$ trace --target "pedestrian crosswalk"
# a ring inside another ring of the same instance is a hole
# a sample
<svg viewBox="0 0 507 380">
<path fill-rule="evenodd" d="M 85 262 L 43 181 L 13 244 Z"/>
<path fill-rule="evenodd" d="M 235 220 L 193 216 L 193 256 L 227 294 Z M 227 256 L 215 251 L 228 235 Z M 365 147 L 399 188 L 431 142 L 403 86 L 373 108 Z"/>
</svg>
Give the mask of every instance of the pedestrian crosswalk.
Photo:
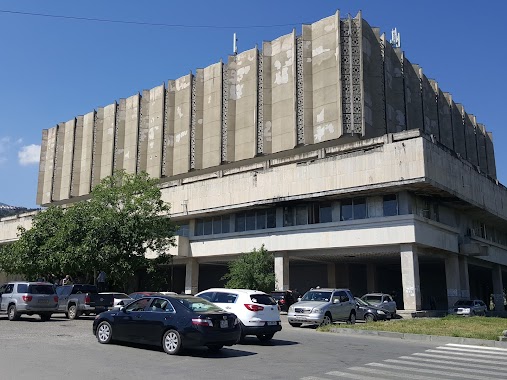
<svg viewBox="0 0 507 380">
<path fill-rule="evenodd" d="M 402 356 L 377 362 L 368 363 L 362 366 L 353 366 L 343 370 L 327 372 L 321 376 L 304 377 L 300 380 L 330 380 L 335 379 L 372 380 L 400 379 L 421 380 L 450 379 L 469 379 L 473 380 L 496 379 L 507 379 L 507 348 L 487 347 L 472 345 L 452 344 L 445 345 L 407 356 Z"/>
</svg>

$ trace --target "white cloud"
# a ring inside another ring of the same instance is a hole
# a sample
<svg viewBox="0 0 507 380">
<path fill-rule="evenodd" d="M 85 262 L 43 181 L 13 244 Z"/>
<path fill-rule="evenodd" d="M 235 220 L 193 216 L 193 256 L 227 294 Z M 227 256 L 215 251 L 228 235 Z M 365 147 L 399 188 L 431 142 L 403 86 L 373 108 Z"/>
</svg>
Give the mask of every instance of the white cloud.
<svg viewBox="0 0 507 380">
<path fill-rule="evenodd" d="M 19 162 L 20 164 L 25 166 L 26 165 L 35 164 L 39 163 L 41 146 L 39 145 L 32 144 L 32 145 L 25 146 L 21 148 L 21 149 L 18 153 Z"/>
</svg>

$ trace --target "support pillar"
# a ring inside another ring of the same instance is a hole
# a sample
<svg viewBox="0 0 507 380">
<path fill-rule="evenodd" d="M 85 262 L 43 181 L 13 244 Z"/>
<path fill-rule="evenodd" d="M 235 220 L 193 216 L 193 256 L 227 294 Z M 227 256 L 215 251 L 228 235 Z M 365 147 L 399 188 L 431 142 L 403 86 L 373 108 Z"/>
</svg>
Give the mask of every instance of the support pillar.
<svg viewBox="0 0 507 380">
<path fill-rule="evenodd" d="M 451 254 L 451 253 L 446 256 L 445 263 L 446 282 L 447 290 L 447 299 L 448 307 L 452 307 L 455 302 L 461 298 L 460 268 L 458 256 L 457 254 Z"/>
<path fill-rule="evenodd" d="M 493 290 L 493 295 L 495 307 L 494 310 L 497 311 L 504 311 L 503 283 L 501 265 L 494 265 L 492 270 Z"/>
<path fill-rule="evenodd" d="M 186 264 L 185 288 L 185 294 L 196 294 L 198 291 L 199 267 L 199 264 L 195 258 L 189 258 Z"/>
<path fill-rule="evenodd" d="M 460 256 L 458 257 L 459 261 L 459 270 L 460 280 L 461 298 L 468 299 L 470 298 L 470 287 L 468 267 L 468 258 L 465 256 Z"/>
<path fill-rule="evenodd" d="M 409 244 L 401 244 L 400 248 L 401 268 L 402 274 L 403 298 L 404 304 L 404 310 L 421 310 L 420 278 L 419 271 L 418 255 L 416 246 Z"/>
<path fill-rule="evenodd" d="M 274 254 L 275 283 L 276 290 L 289 290 L 289 258 L 287 252 L 278 252 Z"/>
<path fill-rule="evenodd" d="M 327 266 L 327 277 L 328 281 L 327 282 L 327 286 L 330 288 L 335 288 L 336 286 L 336 264 L 334 263 L 328 263 Z"/>
<path fill-rule="evenodd" d="M 379 291 L 378 287 L 377 286 L 376 265 L 369 263 L 371 264 L 367 264 L 367 293 L 371 293 Z"/>
</svg>

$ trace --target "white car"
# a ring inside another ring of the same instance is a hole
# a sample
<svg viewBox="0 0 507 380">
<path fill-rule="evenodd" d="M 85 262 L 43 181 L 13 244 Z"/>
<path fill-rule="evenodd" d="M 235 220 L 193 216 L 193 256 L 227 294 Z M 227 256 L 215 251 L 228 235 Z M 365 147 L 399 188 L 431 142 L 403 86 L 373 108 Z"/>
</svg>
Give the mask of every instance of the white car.
<svg viewBox="0 0 507 380">
<path fill-rule="evenodd" d="M 102 292 L 99 294 L 108 294 L 113 295 L 114 299 L 113 304 L 113 309 L 118 309 L 123 306 L 127 305 L 129 303 L 135 299 L 130 298 L 127 294 L 118 292 Z"/>
<path fill-rule="evenodd" d="M 260 291 L 247 289 L 235 289 L 213 288 L 196 294 L 196 296 L 203 298 L 213 303 L 226 311 L 234 313 L 240 321 L 241 333 L 241 338 L 247 335 L 255 335 L 262 342 L 271 340 L 275 333 L 282 329 L 279 309 L 276 301 L 270 295 Z"/>
</svg>

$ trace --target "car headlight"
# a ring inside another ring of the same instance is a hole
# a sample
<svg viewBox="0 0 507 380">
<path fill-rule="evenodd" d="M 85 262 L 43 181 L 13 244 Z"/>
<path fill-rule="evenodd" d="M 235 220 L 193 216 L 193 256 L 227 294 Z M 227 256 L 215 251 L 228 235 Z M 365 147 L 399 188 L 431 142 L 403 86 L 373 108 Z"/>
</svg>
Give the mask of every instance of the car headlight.
<svg viewBox="0 0 507 380">
<path fill-rule="evenodd" d="M 469 308 L 464 308 L 463 307 L 462 312 L 466 313 L 470 313 L 471 309 Z"/>
<path fill-rule="evenodd" d="M 385 313 L 385 312 L 381 310 L 377 310 L 377 314 L 382 315 L 386 314 Z"/>
<path fill-rule="evenodd" d="M 323 310 L 322 310 L 318 308 L 314 308 L 311 313 L 314 314 L 314 313 L 319 314 L 323 313 Z"/>
<path fill-rule="evenodd" d="M 292 306 L 290 306 L 288 310 L 290 312 L 294 312 L 294 307 Z"/>
</svg>

